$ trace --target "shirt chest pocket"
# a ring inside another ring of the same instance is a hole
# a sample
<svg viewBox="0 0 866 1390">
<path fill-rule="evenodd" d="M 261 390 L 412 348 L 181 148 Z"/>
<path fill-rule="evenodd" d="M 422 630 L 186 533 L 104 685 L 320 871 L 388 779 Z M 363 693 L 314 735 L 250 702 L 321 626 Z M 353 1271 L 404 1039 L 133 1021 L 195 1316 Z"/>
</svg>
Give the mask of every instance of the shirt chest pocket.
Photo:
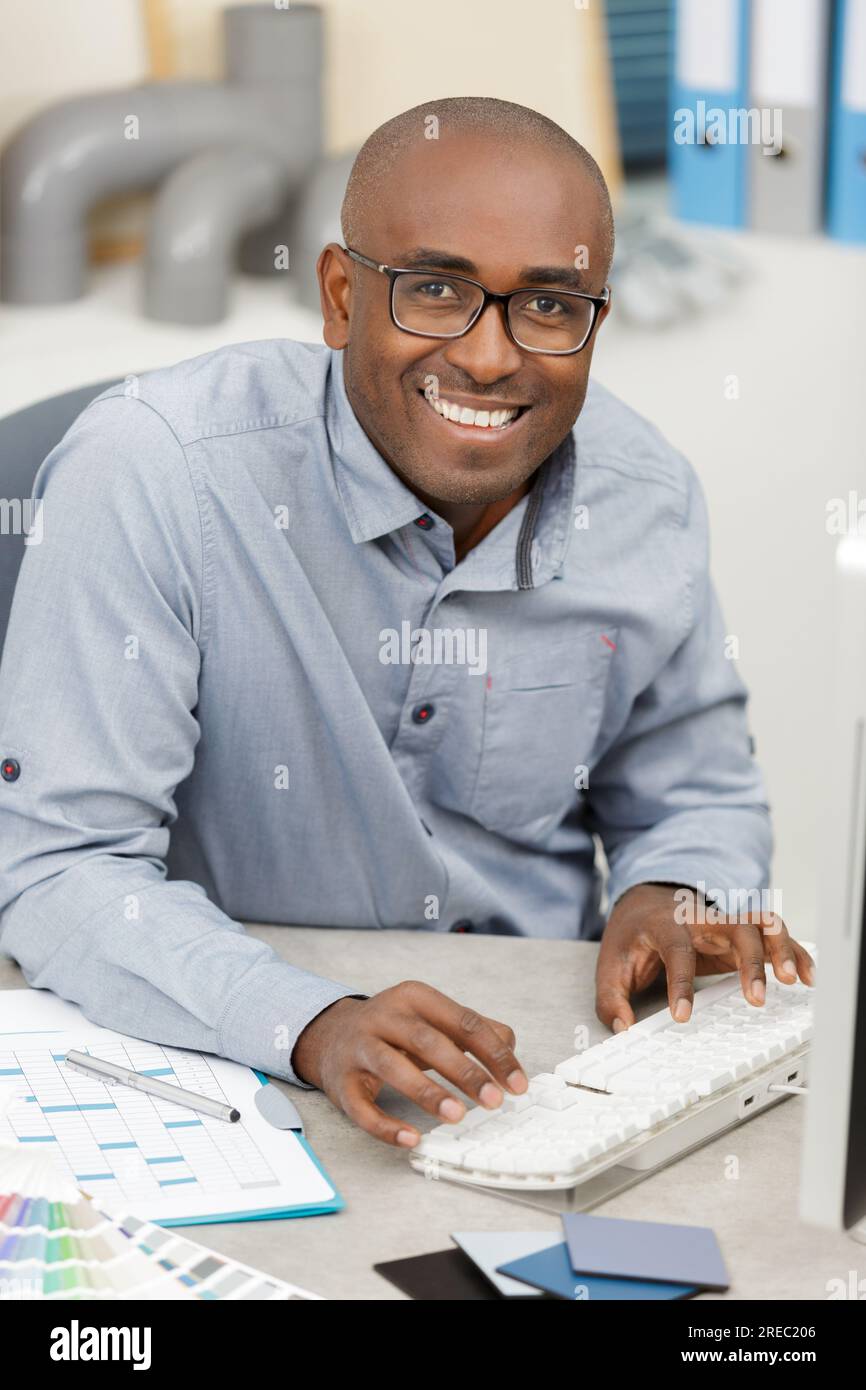
<svg viewBox="0 0 866 1390">
<path fill-rule="evenodd" d="M 485 689 L 481 754 L 470 809 L 471 816 L 488 829 L 530 843 L 544 838 L 563 818 L 586 783 L 585 776 L 600 729 L 610 662 L 616 646 L 616 628 L 577 634 L 542 650 L 526 648 L 492 667 Z"/>
</svg>

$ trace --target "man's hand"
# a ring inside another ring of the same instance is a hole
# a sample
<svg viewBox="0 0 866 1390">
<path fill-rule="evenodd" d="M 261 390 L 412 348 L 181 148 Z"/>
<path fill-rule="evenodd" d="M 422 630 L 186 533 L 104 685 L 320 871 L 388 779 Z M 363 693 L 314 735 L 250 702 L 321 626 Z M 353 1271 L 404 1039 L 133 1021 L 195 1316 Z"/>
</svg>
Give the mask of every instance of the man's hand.
<svg viewBox="0 0 866 1390">
<path fill-rule="evenodd" d="M 335 1002 L 314 1018 L 299 1035 L 291 1059 L 296 1075 L 324 1091 L 333 1103 L 370 1134 L 388 1143 L 414 1148 L 421 1136 L 416 1128 L 389 1115 L 374 1102 L 385 1083 L 412 1099 L 421 1109 L 447 1123 L 462 1119 L 466 1105 L 424 1071 L 433 1068 L 466 1095 L 490 1110 L 500 1106 L 505 1088 L 516 1095 L 525 1092 L 529 1084 L 513 1052 L 515 1035 L 508 1026 L 479 1014 L 423 983 L 408 980 L 363 1001 L 346 997 Z"/>
<path fill-rule="evenodd" d="M 771 961 L 777 981 L 790 984 L 800 978 L 807 986 L 813 983 L 814 962 L 804 948 L 791 939 L 783 921 L 777 914 L 757 913 L 699 923 L 696 912 L 688 913 L 693 924 L 681 923 L 682 888 L 667 884 L 641 884 L 627 891 L 616 903 L 603 934 L 596 975 L 596 1011 L 600 1020 L 617 1032 L 636 1022 L 629 998 L 653 982 L 663 968 L 666 974 L 669 1007 L 676 1022 L 686 1022 L 691 1015 L 695 976 L 738 970 L 744 995 L 751 1004 L 762 1006 L 765 999 L 765 961 Z"/>
</svg>

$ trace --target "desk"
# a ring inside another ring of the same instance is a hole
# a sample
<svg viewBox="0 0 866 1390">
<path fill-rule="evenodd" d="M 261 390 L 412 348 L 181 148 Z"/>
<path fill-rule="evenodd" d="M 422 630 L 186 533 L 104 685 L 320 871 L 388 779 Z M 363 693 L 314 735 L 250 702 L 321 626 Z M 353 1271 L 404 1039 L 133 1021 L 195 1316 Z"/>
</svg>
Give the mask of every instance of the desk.
<svg viewBox="0 0 866 1390">
<path fill-rule="evenodd" d="M 558 1219 L 476 1191 L 426 1179 L 409 1168 L 406 1156 L 359 1131 L 323 1094 L 284 1085 L 301 1110 L 310 1141 L 348 1204 L 344 1212 L 315 1218 L 193 1227 L 189 1233 L 209 1247 L 333 1299 L 398 1299 L 404 1296 L 372 1269 L 374 1263 L 449 1247 L 452 1229 L 558 1230 Z M 796 1213 L 802 1102 L 794 1097 L 635 1186 L 598 1209 L 607 1215 L 709 1225 L 715 1229 L 733 1280 L 729 1297 L 744 1299 L 825 1299 L 827 1279 L 866 1275 L 866 1250 L 843 1235 L 800 1225 Z M 571 1054 L 574 1024 L 586 1021 L 594 1043 L 606 1034 L 594 1015 L 593 984 L 596 944 L 412 931 L 365 931 L 253 926 L 250 931 L 298 966 L 343 980 L 370 994 L 404 979 L 419 978 L 515 1029 L 518 1056 L 530 1077 Z M 0 956 L 0 989 L 26 985 L 14 962 Z M 417 1121 L 421 1114 L 409 1101 L 382 1092 L 391 1112 Z M 730 1154 L 739 1159 L 739 1178 L 725 1178 L 725 1165 Z M 658 1008 L 658 996 L 643 1012 Z"/>
</svg>

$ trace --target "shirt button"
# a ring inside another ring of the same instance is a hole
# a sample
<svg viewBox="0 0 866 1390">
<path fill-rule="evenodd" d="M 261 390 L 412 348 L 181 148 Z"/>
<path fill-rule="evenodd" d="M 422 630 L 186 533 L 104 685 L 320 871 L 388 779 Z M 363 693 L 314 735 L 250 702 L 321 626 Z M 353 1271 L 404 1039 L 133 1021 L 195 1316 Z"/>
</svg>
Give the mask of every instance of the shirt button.
<svg viewBox="0 0 866 1390">
<path fill-rule="evenodd" d="M 425 512 L 419 517 L 415 519 L 414 524 L 422 530 L 429 530 L 433 528 L 435 524 L 434 518 L 430 514 Z"/>
<path fill-rule="evenodd" d="M 428 723 L 435 713 L 435 705 L 430 702 L 425 702 L 414 707 L 412 714 L 412 720 L 417 724 L 423 725 Z"/>
<path fill-rule="evenodd" d="M 4 780 L 11 782 L 16 781 L 20 774 L 20 766 L 17 760 L 13 758 L 5 758 L 0 766 L 0 771 Z"/>
<path fill-rule="evenodd" d="M 467 933 L 473 931 L 473 922 L 469 919 L 458 919 L 450 928 L 450 932 L 463 933 Z"/>
</svg>

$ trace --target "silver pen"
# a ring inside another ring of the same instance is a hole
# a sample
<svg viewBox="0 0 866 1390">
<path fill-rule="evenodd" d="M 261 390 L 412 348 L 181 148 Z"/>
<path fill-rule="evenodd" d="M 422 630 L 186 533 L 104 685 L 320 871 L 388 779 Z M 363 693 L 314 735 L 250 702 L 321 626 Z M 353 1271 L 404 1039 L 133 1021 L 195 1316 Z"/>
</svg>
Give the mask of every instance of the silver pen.
<svg viewBox="0 0 866 1390">
<path fill-rule="evenodd" d="M 70 1067 L 94 1079 L 110 1084 L 122 1084 L 216 1118 L 230 1122 L 237 1122 L 240 1118 L 240 1113 L 236 1108 L 153 1077 L 147 1076 L 115 1063 L 103 1060 L 76 1050 L 70 1050 L 64 1059 Z"/>
</svg>

